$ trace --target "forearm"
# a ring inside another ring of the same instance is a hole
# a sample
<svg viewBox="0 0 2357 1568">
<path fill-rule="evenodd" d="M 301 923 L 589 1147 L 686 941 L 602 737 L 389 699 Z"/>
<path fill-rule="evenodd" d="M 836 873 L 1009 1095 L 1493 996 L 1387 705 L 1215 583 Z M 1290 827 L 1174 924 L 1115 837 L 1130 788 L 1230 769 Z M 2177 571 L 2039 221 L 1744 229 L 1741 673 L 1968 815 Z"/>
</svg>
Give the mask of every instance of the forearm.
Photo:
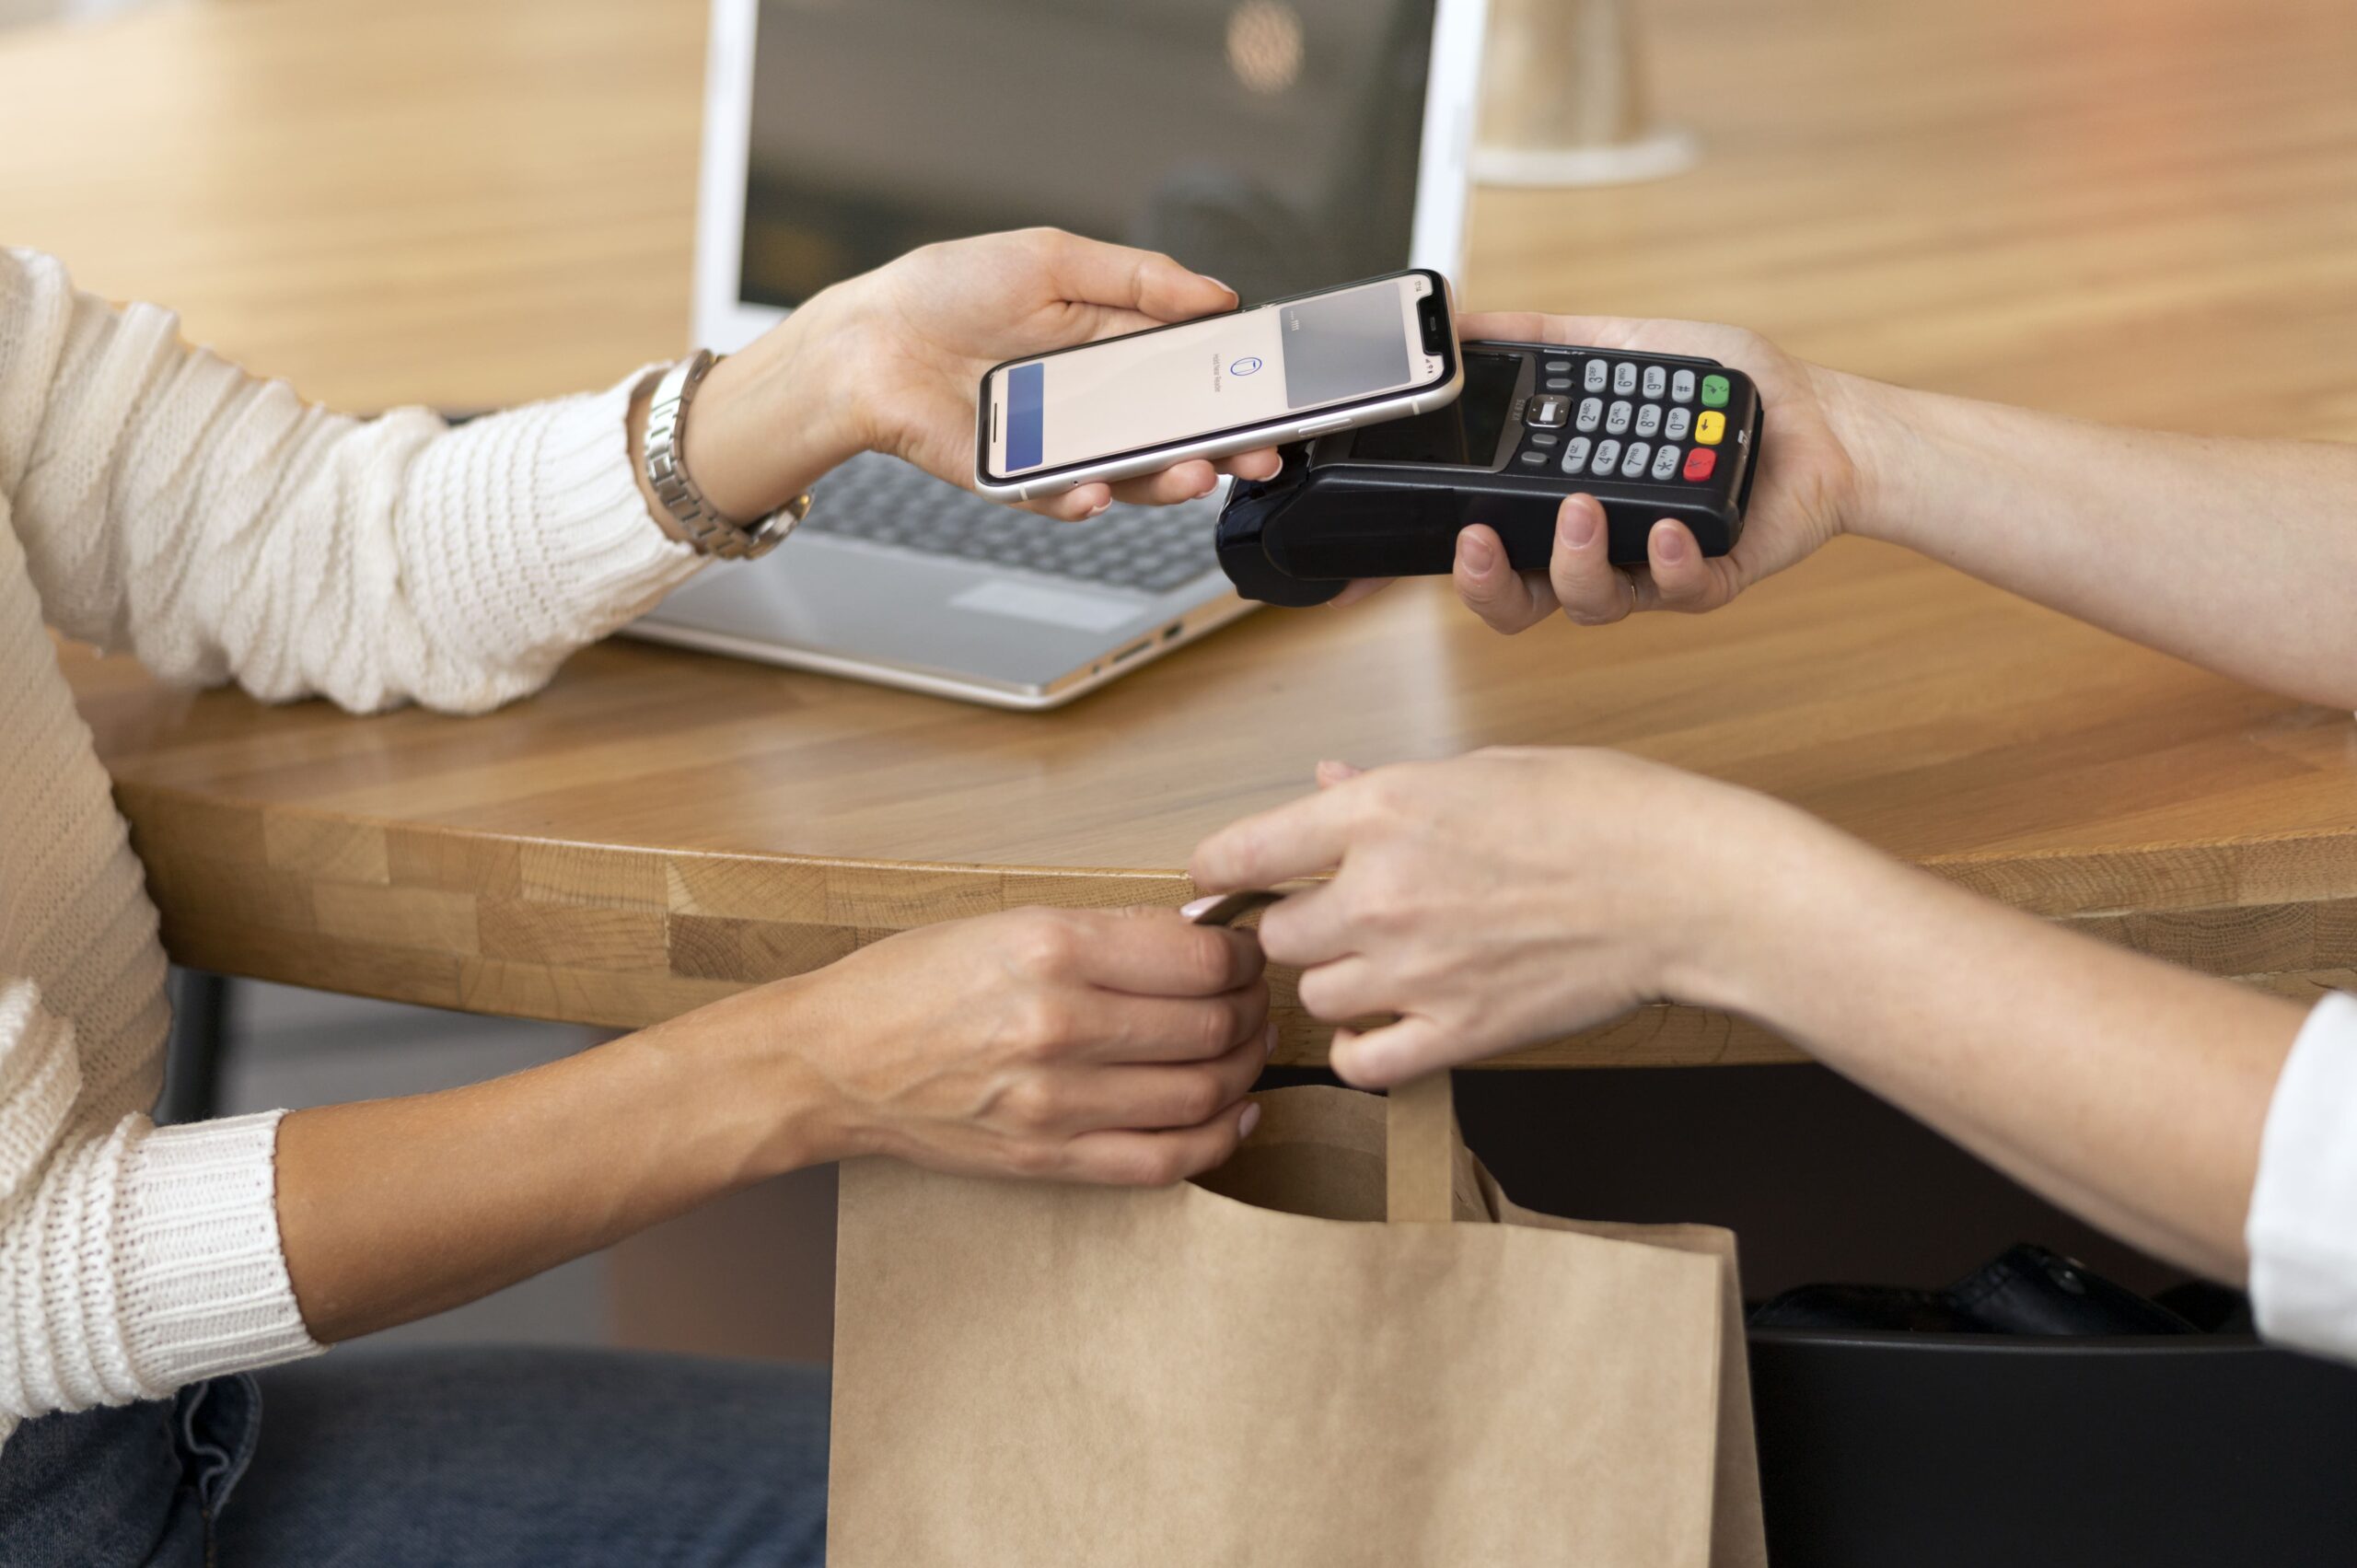
<svg viewBox="0 0 2357 1568">
<path fill-rule="evenodd" d="M 835 1156 L 810 1098 L 786 1058 L 736 1023 L 749 1012 L 726 1004 L 539 1068 L 449 1092 L 296 1111 L 281 1122 L 277 1155 L 279 1221 L 287 1268 L 305 1322 L 316 1340 L 333 1342 L 438 1312 L 595 1249 L 730 1189 Z"/>
<path fill-rule="evenodd" d="M 663 537 L 630 470 L 625 389 L 507 411 L 452 430 L 416 408 L 365 421 L 326 411 L 180 340 L 171 316 L 147 306 L 120 308 L 75 292 L 54 262 L 0 251 L 0 485 L 46 621 L 70 635 L 129 650 L 168 679 L 205 685 L 232 679 L 267 701 L 322 694 L 351 709 L 377 709 L 410 700 L 464 712 L 488 708 L 536 689 L 571 651 L 626 621 L 694 568 L 694 557 Z"/>
<path fill-rule="evenodd" d="M 1266 993 L 1257 946 L 1240 934 L 1198 928 L 1165 911 L 1056 912 L 1033 909 L 903 931 L 820 970 L 745 992 L 581 1055 L 494 1082 L 436 1095 L 293 1113 L 281 1122 L 277 1151 L 279 1233 L 295 1297 L 314 1339 L 334 1341 L 441 1310 L 609 1243 L 705 1199 L 788 1169 L 863 1154 L 891 1154 L 945 1169 L 1097 1181 L 1170 1182 L 1220 1163 L 1251 1125 L 1242 1098 L 1266 1060 Z"/>
<path fill-rule="evenodd" d="M 1852 530 L 1900 543 L 2034 600 L 2249 683 L 2337 707 L 2357 707 L 2357 448 L 2316 443 L 2197 437 L 2112 427 L 1835 376 L 1828 378 L 1828 404 L 1864 477 Z"/>
<path fill-rule="evenodd" d="M 2220 1279 L 2241 1281 L 2247 1264 L 2243 1232 L 2270 1095 L 2303 1015 L 2295 1005 L 2132 954 L 1973 896 L 1813 823 L 1796 834 L 1769 893 L 1741 917 L 1721 980 L 1695 982 L 1712 999 L 1760 1020 L 1841 1072 L 2063 1205 L 2145 1249 Z"/>
</svg>

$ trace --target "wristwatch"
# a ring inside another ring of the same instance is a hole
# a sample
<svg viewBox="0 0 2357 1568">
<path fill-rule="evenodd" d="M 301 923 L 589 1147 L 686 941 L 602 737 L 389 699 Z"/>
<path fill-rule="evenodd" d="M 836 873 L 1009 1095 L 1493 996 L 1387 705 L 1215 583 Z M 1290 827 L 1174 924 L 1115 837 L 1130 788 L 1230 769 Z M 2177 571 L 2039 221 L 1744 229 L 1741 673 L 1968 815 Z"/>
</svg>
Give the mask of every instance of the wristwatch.
<svg viewBox="0 0 2357 1568">
<path fill-rule="evenodd" d="M 697 389 L 718 358 L 709 350 L 702 350 L 661 373 L 652 393 L 643 439 L 645 481 L 697 553 L 732 559 L 756 559 L 776 547 L 807 514 L 813 498 L 807 491 L 765 517 L 746 524 L 726 517 L 710 504 L 685 468 L 682 454 L 685 428 Z"/>
</svg>

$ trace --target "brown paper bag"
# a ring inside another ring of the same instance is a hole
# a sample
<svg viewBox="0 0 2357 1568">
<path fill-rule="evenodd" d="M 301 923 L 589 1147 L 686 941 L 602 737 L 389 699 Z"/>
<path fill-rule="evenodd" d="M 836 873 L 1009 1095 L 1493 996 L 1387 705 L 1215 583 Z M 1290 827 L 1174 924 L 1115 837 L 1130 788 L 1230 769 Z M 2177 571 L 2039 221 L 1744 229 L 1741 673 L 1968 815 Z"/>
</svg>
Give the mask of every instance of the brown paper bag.
<svg viewBox="0 0 2357 1568">
<path fill-rule="evenodd" d="M 1444 1074 L 1386 1098 L 1318 1086 L 1264 1093 L 1261 1124 L 1230 1164 L 1196 1183 L 1141 1192 L 954 1178 L 877 1159 L 846 1164 L 842 1175 L 829 1552 L 831 1568 L 1183 1568 L 1187 1565 L 1580 1565 L 1584 1568 L 1753 1568 L 1765 1561 L 1733 1236 L 1713 1227 L 1590 1225 L 1529 1213 L 1511 1203 L 1456 1136 Z"/>
</svg>

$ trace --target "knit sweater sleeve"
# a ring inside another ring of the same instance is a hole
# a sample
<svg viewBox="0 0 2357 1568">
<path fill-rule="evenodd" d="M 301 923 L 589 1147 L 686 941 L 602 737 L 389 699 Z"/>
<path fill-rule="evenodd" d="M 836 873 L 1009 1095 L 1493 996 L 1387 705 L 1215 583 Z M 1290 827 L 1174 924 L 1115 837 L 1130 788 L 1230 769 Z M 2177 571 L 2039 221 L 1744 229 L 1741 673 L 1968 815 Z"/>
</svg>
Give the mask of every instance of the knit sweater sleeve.
<svg viewBox="0 0 2357 1568">
<path fill-rule="evenodd" d="M 75 1116 L 79 1086 L 72 1024 L 46 1011 L 30 981 L 0 982 L 0 1274 L 6 1320 L 0 1327 L 0 1437 L 13 1423 L 54 1411 L 158 1397 L 205 1376 L 318 1353 L 298 1312 L 279 1245 L 273 1172 L 278 1111 L 159 1130 L 135 1113 L 108 1125 Z"/>
<path fill-rule="evenodd" d="M 641 612 L 693 570 L 698 559 L 655 526 L 630 470 L 625 425 L 630 387 L 524 407 L 453 429 L 421 409 L 365 421 L 323 411 L 179 339 L 175 317 L 151 306 L 115 307 L 75 291 L 59 263 L 29 251 L 0 251 L 0 475 L 47 619 L 70 635 L 131 652 L 158 675 L 193 684 L 234 680 L 265 701 L 320 694 L 358 712 L 413 700 L 447 711 L 480 712 L 537 689 L 571 652 Z"/>
</svg>

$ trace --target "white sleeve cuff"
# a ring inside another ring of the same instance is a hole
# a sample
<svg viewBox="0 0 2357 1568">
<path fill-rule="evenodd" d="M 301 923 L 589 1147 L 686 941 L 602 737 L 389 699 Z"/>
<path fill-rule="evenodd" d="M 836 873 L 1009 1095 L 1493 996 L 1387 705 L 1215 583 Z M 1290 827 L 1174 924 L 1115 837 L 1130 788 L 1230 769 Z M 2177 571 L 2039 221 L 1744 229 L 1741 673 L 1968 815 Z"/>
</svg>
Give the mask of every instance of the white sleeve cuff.
<svg viewBox="0 0 2357 1568">
<path fill-rule="evenodd" d="M 2265 1125 L 2246 1236 L 2250 1257 L 2250 1291 L 2258 1329 L 2270 1340 L 2324 1354 L 2357 1361 L 2357 997 L 2333 992 L 2314 1008 L 2299 1032 L 2274 1090 Z"/>
<path fill-rule="evenodd" d="M 133 1373 L 142 1388 L 157 1394 L 221 1373 L 254 1368 L 320 1353 L 302 1320 L 283 1256 L 275 1201 L 274 1144 L 283 1111 L 271 1112 L 149 1131 L 134 1144 L 115 1196 L 118 1310 Z"/>
</svg>

